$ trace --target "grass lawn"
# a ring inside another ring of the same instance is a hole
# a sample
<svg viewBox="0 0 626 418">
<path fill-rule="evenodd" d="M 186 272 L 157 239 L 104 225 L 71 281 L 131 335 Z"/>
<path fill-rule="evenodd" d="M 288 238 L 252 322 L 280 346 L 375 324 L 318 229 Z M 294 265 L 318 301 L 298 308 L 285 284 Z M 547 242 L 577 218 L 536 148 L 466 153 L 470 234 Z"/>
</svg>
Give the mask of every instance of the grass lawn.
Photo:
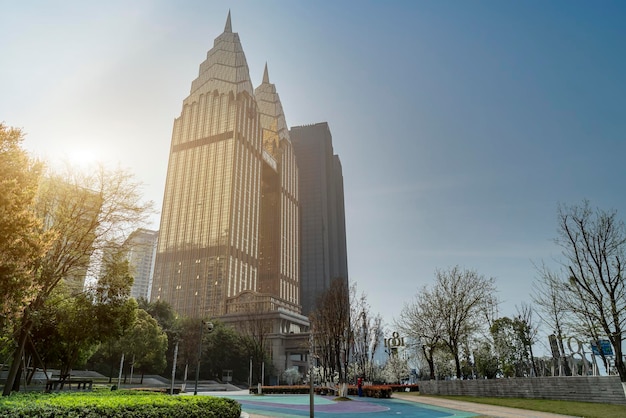
<svg viewBox="0 0 626 418">
<path fill-rule="evenodd" d="M 626 405 L 617 405 L 583 402 L 537 399 L 513 398 L 497 398 L 483 397 L 461 396 L 438 396 L 438 397 L 455 400 L 501 406 L 546 412 L 589 418 L 621 418 L 626 417 Z M 417 393 L 414 396 L 424 396 Z"/>
</svg>

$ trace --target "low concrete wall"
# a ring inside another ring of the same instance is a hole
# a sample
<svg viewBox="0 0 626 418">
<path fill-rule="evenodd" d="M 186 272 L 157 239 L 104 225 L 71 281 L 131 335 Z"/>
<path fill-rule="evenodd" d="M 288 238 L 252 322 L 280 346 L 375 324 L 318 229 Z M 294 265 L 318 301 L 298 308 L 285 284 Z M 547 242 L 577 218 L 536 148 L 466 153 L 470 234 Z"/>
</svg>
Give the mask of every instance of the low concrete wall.
<svg viewBox="0 0 626 418">
<path fill-rule="evenodd" d="M 596 376 L 575 376 L 571 377 L 552 377 L 468 380 L 432 381 L 419 381 L 419 393 L 437 395 L 456 395 L 490 397 L 504 397 L 566 400 L 605 403 L 626 405 L 626 398 L 619 377 L 615 376 L 600 377 Z"/>
</svg>

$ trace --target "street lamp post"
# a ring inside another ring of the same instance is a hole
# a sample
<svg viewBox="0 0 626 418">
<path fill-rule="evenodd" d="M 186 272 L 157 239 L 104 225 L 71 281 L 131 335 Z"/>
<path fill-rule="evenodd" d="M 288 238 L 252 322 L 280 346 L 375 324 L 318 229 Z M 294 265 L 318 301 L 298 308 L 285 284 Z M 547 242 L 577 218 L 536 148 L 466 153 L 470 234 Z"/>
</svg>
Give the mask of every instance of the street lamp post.
<svg viewBox="0 0 626 418">
<path fill-rule="evenodd" d="M 174 351 L 173 359 L 172 374 L 172 379 L 171 383 L 170 394 L 173 395 L 174 391 L 175 379 L 177 358 L 179 345 L 179 341 L 177 339 Z"/>
<path fill-rule="evenodd" d="M 314 341 L 313 328 L 311 327 L 309 331 L 309 356 L 308 360 L 309 370 L 309 408 L 310 418 L 314 418 L 314 409 L 315 411 L 314 402 L 314 393 L 313 370 L 314 363 L 313 358 L 315 351 L 314 345 Z"/>
<path fill-rule="evenodd" d="M 249 388 L 251 387 L 252 383 L 252 372 L 253 358 L 254 357 L 250 356 L 249 377 Z"/>
<path fill-rule="evenodd" d="M 200 363 L 201 356 L 202 350 L 202 343 L 203 335 L 205 327 L 205 323 L 202 319 L 201 324 L 200 335 L 198 347 L 197 362 L 195 382 L 194 391 L 194 395 L 197 395 L 197 390 L 199 377 Z M 214 327 L 213 323 L 209 322 L 206 325 L 207 332 L 210 333 L 213 331 Z"/>
</svg>

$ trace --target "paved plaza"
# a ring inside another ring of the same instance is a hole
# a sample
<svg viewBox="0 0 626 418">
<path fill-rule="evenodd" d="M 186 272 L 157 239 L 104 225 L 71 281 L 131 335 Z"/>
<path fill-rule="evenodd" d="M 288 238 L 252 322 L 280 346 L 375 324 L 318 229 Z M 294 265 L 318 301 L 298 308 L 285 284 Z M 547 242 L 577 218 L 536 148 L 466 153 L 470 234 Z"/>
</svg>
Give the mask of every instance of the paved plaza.
<svg viewBox="0 0 626 418">
<path fill-rule="evenodd" d="M 395 399 L 353 398 L 349 401 L 336 401 L 331 397 L 315 395 L 314 399 L 315 405 L 315 416 L 327 418 L 353 418 L 357 416 L 380 417 L 398 417 L 441 418 L 448 417 L 467 418 L 476 416 L 476 414 L 462 411 L 455 411 L 441 407 L 415 403 L 410 401 Z M 310 416 L 309 395 L 267 395 L 263 396 L 243 395 L 242 396 L 232 397 L 241 403 L 243 411 L 251 418 L 262 418 L 266 417 L 279 418 L 301 418 Z"/>
<path fill-rule="evenodd" d="M 375 418 L 395 417 L 416 418 L 439 418 L 450 417 L 461 418 L 483 416 L 505 418 L 562 418 L 566 416 L 562 415 L 518 409 L 451 400 L 441 398 L 394 393 L 392 399 L 357 398 L 353 396 L 352 401 L 335 401 L 333 397 L 315 395 L 314 399 L 315 407 L 315 416 L 323 418 L 353 418 L 363 416 Z M 265 395 L 261 396 L 251 395 L 246 390 L 236 392 L 205 392 L 204 395 L 228 397 L 237 400 L 242 406 L 242 418 L 298 418 L 310 416 L 309 395 Z"/>
</svg>

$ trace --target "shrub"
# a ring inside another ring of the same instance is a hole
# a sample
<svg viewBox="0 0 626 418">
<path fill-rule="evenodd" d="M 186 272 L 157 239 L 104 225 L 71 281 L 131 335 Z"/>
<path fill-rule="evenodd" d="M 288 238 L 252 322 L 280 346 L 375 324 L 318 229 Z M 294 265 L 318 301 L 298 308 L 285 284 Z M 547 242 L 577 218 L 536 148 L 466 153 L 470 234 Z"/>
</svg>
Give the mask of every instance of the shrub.
<svg viewBox="0 0 626 418">
<path fill-rule="evenodd" d="M 392 387 L 388 385 L 368 385 L 363 387 L 363 394 L 365 397 L 384 398 L 390 398 L 392 391 Z M 348 394 L 354 396 L 358 396 L 358 390 L 357 386 L 348 386 Z"/>
<path fill-rule="evenodd" d="M 154 393 L 149 393 L 133 391 L 115 391 L 111 392 L 71 393 L 36 394 L 34 393 L 13 395 L 9 397 L 0 398 L 0 416 L 9 418 L 28 417 L 54 418 L 61 417 L 102 418 L 119 418 L 123 417 L 144 418 L 188 417 L 193 418 L 239 418 L 241 414 L 241 405 L 235 401 L 227 398 L 179 396 L 172 396 Z"/>
<path fill-rule="evenodd" d="M 262 386 L 262 394 L 305 394 L 309 393 L 310 387 L 307 385 L 293 385 L 289 386 Z M 258 394 L 258 390 L 257 386 L 252 386 L 248 389 L 251 394 Z"/>
<path fill-rule="evenodd" d="M 386 385 L 379 386 L 364 386 L 363 389 L 364 394 L 366 397 L 383 398 L 390 398 L 392 391 L 391 387 Z"/>
</svg>

